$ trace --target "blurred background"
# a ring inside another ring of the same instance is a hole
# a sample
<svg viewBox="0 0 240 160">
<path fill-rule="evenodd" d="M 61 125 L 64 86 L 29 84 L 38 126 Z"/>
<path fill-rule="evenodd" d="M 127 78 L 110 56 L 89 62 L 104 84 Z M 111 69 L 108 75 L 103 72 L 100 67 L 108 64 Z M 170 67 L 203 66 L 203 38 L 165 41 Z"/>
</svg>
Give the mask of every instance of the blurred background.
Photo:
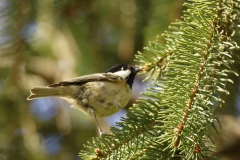
<svg viewBox="0 0 240 160">
<path fill-rule="evenodd" d="M 59 98 L 46 98 L 30 101 L 25 100 L 29 95 L 29 91 L 32 87 L 46 85 L 86 74 L 90 74 L 98 72 L 103 72 L 115 64 L 119 63 L 136 64 L 132 62 L 137 51 L 142 51 L 149 41 L 155 40 L 155 37 L 163 32 L 169 24 L 179 18 L 182 13 L 182 5 L 183 1 L 175 0 L 153 0 L 149 1 L 143 0 L 71 0 L 0 0 L 0 127 L 0 160 L 44 160 L 48 159 L 65 160 L 79 160 L 78 154 L 85 144 L 93 138 L 99 135 L 93 118 L 85 115 L 79 111 L 70 107 L 69 103 Z M 109 126 L 113 125 L 125 114 L 124 110 L 115 115 L 104 119 L 99 119 L 101 127 L 104 131 L 109 132 Z M 141 78 L 143 77 L 138 76 L 133 87 L 133 97 L 128 107 L 130 107 L 145 86 L 141 85 Z"/>
<path fill-rule="evenodd" d="M 98 136 L 98 132 L 94 121 L 92 117 L 88 117 L 79 111 L 70 107 L 69 103 L 59 98 L 46 98 L 30 101 L 25 100 L 29 95 L 29 91 L 32 87 L 45 85 L 87 74 L 99 72 L 103 72 L 115 64 L 120 63 L 126 63 L 136 65 L 133 61 L 135 55 L 138 51 L 142 51 L 144 46 L 148 46 L 148 41 L 152 41 L 166 29 L 170 23 L 181 17 L 183 8 L 182 7 L 183 0 L 96 0 L 0 0 L 0 160 L 44 160 L 48 159 L 65 160 L 79 160 L 78 153 L 88 141 L 91 141 L 92 137 Z M 112 116 L 104 119 L 99 119 L 101 125 L 104 131 L 109 132 L 109 126 L 113 126 L 125 114 L 124 110 Z M 141 83 L 143 77 L 138 76 L 135 81 L 133 88 L 133 97 L 127 108 L 133 103 L 146 86 Z M 235 107 L 235 103 L 232 102 L 229 109 L 223 111 L 236 116 L 239 113 Z"/>
</svg>

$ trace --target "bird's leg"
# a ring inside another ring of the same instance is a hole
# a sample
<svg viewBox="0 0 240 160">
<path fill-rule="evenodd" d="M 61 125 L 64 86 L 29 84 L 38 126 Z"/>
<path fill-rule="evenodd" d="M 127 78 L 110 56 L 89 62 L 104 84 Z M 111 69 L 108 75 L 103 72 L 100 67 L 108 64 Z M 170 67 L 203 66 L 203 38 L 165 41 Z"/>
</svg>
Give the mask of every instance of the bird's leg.
<svg viewBox="0 0 240 160">
<path fill-rule="evenodd" d="M 100 136 L 104 135 L 102 134 L 106 134 L 106 133 L 102 131 L 96 117 L 95 111 L 94 111 L 91 107 L 90 112 L 94 118 L 98 128 Z"/>
</svg>

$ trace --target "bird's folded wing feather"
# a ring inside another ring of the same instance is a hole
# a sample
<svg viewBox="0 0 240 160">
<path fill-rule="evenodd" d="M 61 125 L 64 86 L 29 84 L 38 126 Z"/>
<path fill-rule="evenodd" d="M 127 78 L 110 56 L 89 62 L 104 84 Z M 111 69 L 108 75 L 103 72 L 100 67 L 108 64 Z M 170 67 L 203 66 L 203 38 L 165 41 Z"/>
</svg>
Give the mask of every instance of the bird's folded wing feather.
<svg viewBox="0 0 240 160">
<path fill-rule="evenodd" d="M 49 85 L 48 87 L 56 87 L 70 85 L 79 85 L 87 82 L 98 81 L 110 81 L 114 82 L 118 81 L 122 81 L 125 80 L 121 77 L 112 73 L 103 73 L 101 74 L 96 74 L 86 75 L 79 77 L 64 81 L 62 81 L 58 83 Z"/>
</svg>

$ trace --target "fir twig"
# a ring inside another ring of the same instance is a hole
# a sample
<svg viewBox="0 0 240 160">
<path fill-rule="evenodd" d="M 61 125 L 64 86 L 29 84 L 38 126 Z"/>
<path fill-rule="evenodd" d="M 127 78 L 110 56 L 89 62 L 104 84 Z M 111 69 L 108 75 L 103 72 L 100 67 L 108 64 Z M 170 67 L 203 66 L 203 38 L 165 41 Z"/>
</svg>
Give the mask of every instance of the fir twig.
<svg viewBox="0 0 240 160">
<path fill-rule="evenodd" d="M 224 103 L 222 95 L 231 93 L 226 88 L 227 82 L 232 82 L 228 75 L 233 73 L 237 75 L 233 67 L 234 50 L 239 48 L 235 38 L 239 36 L 239 29 L 236 23 L 239 21 L 240 14 L 239 10 L 240 6 L 240 2 L 232 0 L 223 1 L 219 0 L 192 0 L 191 3 L 184 3 L 187 8 L 183 17 L 184 21 L 178 21 L 172 24 L 169 28 L 170 30 L 166 32 L 154 42 L 150 43 L 149 47 L 145 48 L 146 53 L 139 53 L 137 59 L 142 65 L 142 70 L 146 72 L 156 73 L 156 79 L 144 93 L 145 98 L 140 98 L 127 115 L 118 125 L 121 128 L 112 128 L 112 134 L 104 136 L 100 138 L 95 138 L 92 143 L 86 146 L 91 152 L 82 151 L 80 154 L 83 159 L 168 159 L 175 157 L 186 159 L 202 159 L 208 157 L 215 158 L 210 156 L 216 146 L 213 145 L 211 137 L 208 132 L 209 126 L 214 128 L 214 124 L 217 120 L 214 110 L 219 107 Z"/>
</svg>

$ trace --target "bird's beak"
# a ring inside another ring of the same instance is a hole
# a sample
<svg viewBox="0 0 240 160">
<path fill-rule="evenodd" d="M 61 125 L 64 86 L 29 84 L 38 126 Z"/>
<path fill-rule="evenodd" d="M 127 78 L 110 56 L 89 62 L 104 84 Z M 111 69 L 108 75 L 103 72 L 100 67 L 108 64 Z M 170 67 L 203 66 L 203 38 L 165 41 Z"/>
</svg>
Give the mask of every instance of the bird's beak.
<svg viewBox="0 0 240 160">
<path fill-rule="evenodd" d="M 135 68 L 135 73 L 139 72 L 140 70 L 141 72 L 141 68 Z"/>
</svg>

